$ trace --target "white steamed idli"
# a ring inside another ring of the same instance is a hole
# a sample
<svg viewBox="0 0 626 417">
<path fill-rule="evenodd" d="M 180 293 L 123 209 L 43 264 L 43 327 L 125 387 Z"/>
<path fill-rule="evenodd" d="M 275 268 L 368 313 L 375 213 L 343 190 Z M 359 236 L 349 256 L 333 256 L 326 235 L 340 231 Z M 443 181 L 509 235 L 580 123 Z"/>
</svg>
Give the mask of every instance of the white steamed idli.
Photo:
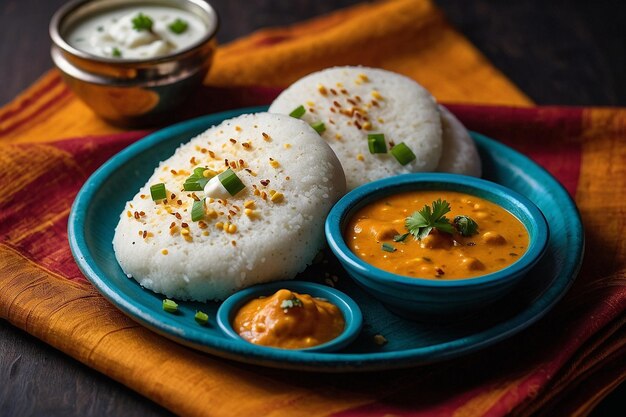
<svg viewBox="0 0 626 417">
<path fill-rule="evenodd" d="M 481 161 L 475 144 L 467 130 L 459 120 L 447 109 L 443 106 L 440 106 L 442 126 L 443 130 L 442 138 L 443 140 L 443 151 L 438 165 L 436 170 L 442 172 L 447 172 L 480 177 L 482 169 Z"/>
<path fill-rule="evenodd" d="M 144 287 L 172 298 L 202 301 L 223 299 L 237 290 L 258 283 L 292 278 L 309 264 L 324 244 L 323 222 L 332 205 L 345 191 L 345 178 L 337 157 L 319 135 L 303 121 L 277 114 L 260 113 L 237 117 L 212 128 L 180 146 L 172 157 L 160 163 L 148 181 L 126 205 L 116 229 L 113 243 L 117 259 L 124 272 L 135 279 Z M 226 189 L 215 189 L 205 200 L 204 219 L 192 222 L 191 215 L 194 198 L 203 199 L 205 191 L 183 191 L 183 184 L 197 167 L 206 167 L 215 172 L 223 172 L 229 165 L 246 187 L 233 196 L 221 197 Z M 150 185 L 165 183 L 168 199 L 156 202 L 151 199 Z"/>
<path fill-rule="evenodd" d="M 325 128 L 321 135 L 332 148 L 341 162 L 346 176 L 348 190 L 368 182 L 393 175 L 413 172 L 434 171 L 437 167 L 442 151 L 442 134 L 441 121 L 437 105 L 430 93 L 410 78 L 385 70 L 363 67 L 335 67 L 311 74 L 297 81 L 279 95 L 268 110 L 273 113 L 289 114 L 301 105 L 307 110 L 300 118 L 311 124 L 322 122 Z M 368 147 L 368 135 L 372 133 L 383 133 L 388 148 L 404 142 L 415 155 L 416 159 L 402 166 L 390 152 L 371 154 Z"/>
</svg>

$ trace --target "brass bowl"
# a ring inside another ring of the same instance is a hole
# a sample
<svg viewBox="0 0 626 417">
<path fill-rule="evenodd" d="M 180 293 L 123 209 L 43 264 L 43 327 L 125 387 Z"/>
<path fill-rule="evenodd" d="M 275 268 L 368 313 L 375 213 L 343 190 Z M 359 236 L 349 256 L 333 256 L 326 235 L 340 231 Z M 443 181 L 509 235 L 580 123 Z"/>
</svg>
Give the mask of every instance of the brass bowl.
<svg viewBox="0 0 626 417">
<path fill-rule="evenodd" d="M 168 120 L 175 109 L 181 105 L 191 92 L 201 85 L 210 67 L 217 44 L 215 38 L 219 25 L 219 19 L 214 9 L 203 0 L 75 0 L 65 5 L 56 12 L 52 18 L 49 29 L 52 42 L 51 53 L 53 61 L 62 74 L 65 81 L 78 97 L 84 101 L 95 113 L 112 124 L 132 127 L 152 125 Z M 206 24 L 207 32 L 199 41 L 180 51 L 167 55 L 145 59 L 125 59 L 101 57 L 75 48 L 66 41 L 69 30 L 78 22 L 86 17 L 103 11 L 137 5 L 148 5 L 167 6 L 185 10 L 196 15 Z"/>
</svg>

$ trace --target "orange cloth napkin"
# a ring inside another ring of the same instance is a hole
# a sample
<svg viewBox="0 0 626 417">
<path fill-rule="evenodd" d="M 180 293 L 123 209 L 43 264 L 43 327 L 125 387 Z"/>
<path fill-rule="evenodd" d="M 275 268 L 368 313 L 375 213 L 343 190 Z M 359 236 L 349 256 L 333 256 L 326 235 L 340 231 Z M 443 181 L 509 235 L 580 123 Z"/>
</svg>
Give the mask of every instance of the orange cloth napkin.
<svg viewBox="0 0 626 417">
<path fill-rule="evenodd" d="M 493 136 L 526 153 L 552 171 L 576 198 L 586 228 L 588 253 L 580 276 L 564 300 L 545 318 L 521 334 L 479 353 L 444 363 L 407 370 L 359 375 L 328 375 L 291 372 L 247 366 L 197 352 L 160 337 L 132 321 L 103 299 L 78 271 L 67 245 L 66 224 L 70 207 L 78 189 L 96 167 L 125 146 L 147 134 L 143 131 L 124 132 L 101 121 L 64 86 L 57 71 L 50 72 L 0 112 L 0 316 L 48 343 L 179 414 L 223 416 L 369 416 L 388 415 L 411 416 L 522 415 L 560 413 L 584 415 L 608 392 L 626 378 L 624 311 L 626 307 L 626 245 L 624 240 L 626 203 L 626 110 L 616 109 L 533 108 L 529 99 L 488 63 L 477 50 L 449 26 L 440 12 L 428 0 L 400 0 L 361 5 L 288 28 L 264 30 L 220 48 L 205 87 L 193 100 L 200 113 L 268 102 L 281 87 L 312 71 L 333 65 L 358 64 L 382 67 L 411 76 L 431 91 L 440 101 L 465 104 L 449 106 L 471 128 Z"/>
</svg>

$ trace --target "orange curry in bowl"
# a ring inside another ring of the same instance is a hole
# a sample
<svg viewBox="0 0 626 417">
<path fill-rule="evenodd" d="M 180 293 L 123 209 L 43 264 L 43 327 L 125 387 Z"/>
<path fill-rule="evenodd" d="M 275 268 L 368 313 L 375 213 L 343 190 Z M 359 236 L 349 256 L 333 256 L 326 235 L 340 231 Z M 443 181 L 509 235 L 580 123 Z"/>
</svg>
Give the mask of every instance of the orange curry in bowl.
<svg viewBox="0 0 626 417">
<path fill-rule="evenodd" d="M 290 349 L 301 349 L 313 347 L 327 342 L 337 337 L 343 332 L 345 325 L 345 320 L 339 308 L 325 299 L 317 298 L 307 294 L 299 294 L 286 289 L 281 289 L 271 296 L 253 299 L 238 310 L 232 324 L 233 329 L 244 339 L 255 344 Z"/>
<path fill-rule="evenodd" d="M 513 263 L 523 255 L 529 245 L 529 235 L 521 221 L 500 206 L 482 198 L 454 191 L 441 191 L 421 190 L 392 195 L 369 204 L 357 211 L 348 224 L 345 234 L 345 240 L 348 246 L 359 258 L 376 267 L 401 276 L 436 279 L 460 279 L 477 277 L 501 270 Z"/>
</svg>

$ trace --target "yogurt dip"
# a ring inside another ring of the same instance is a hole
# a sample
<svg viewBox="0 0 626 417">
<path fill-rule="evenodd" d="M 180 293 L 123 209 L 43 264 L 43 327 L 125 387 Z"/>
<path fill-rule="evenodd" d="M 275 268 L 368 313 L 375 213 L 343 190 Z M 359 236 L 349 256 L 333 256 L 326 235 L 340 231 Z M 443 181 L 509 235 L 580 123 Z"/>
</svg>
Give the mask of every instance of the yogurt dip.
<svg viewBox="0 0 626 417">
<path fill-rule="evenodd" d="M 67 42 L 75 48 L 100 57 L 123 59 L 148 59 L 173 54 L 185 49 L 200 41 L 210 30 L 199 17 L 188 11 L 171 7 L 151 5 L 141 5 L 108 10 L 95 15 L 86 17 L 70 28 L 65 37 Z"/>
</svg>

